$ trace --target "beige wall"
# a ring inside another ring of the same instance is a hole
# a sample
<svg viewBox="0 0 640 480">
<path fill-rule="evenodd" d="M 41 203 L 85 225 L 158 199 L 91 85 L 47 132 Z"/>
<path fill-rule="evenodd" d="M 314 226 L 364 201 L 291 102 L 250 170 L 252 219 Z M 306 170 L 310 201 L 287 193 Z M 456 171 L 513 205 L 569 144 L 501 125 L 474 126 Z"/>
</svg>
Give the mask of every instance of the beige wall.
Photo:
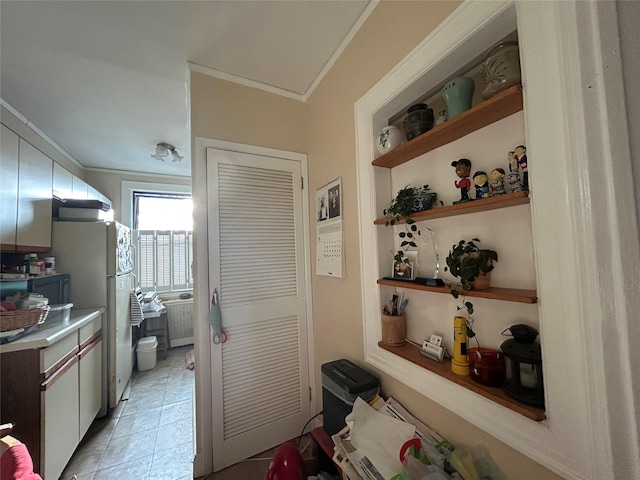
<svg viewBox="0 0 640 480">
<path fill-rule="evenodd" d="M 316 358 L 318 365 L 337 358 L 346 357 L 362 363 L 363 356 L 362 321 L 360 282 L 360 259 L 356 173 L 354 104 L 363 95 L 419 43 L 450 13 L 458 6 L 458 2 L 381 2 L 308 101 L 311 134 L 308 154 L 309 158 L 310 200 L 316 188 L 340 176 L 343 181 L 343 206 L 344 250 L 347 276 L 343 279 L 313 276 L 313 291 L 315 299 L 344 298 L 347 302 L 314 302 L 315 338 Z"/>
<path fill-rule="evenodd" d="M 302 153 L 306 152 L 308 130 L 305 118 L 305 105 L 295 100 L 192 72 L 191 77 L 191 116 L 192 138 L 201 137 Z"/>
<path fill-rule="evenodd" d="M 344 250 L 346 262 L 346 277 L 342 279 L 312 275 L 315 356 L 315 371 L 319 372 L 321 364 L 339 358 L 348 358 L 364 366 L 363 349 L 358 218 L 357 208 L 354 103 L 429 34 L 431 30 L 458 6 L 458 2 L 392 2 L 382 1 L 310 98 L 305 104 L 198 74 L 192 74 L 191 92 L 193 137 L 200 136 L 307 153 L 309 161 L 309 205 L 315 205 L 315 189 L 338 177 L 343 180 Z M 384 374 L 374 371 L 381 378 L 383 393 L 397 398 L 413 413 L 455 444 L 484 444 L 510 479 L 554 479 L 559 477 L 440 406 Z M 311 215 L 310 237 L 315 237 L 315 216 Z M 318 372 L 317 387 L 320 393 L 320 376 Z"/>
<path fill-rule="evenodd" d="M 382 1 L 371 15 L 361 30 L 308 101 L 310 134 L 308 156 L 309 160 L 310 200 L 316 188 L 339 176 L 343 179 L 344 237 L 347 276 L 343 279 L 313 276 L 313 299 L 335 298 L 344 300 L 339 302 L 314 301 L 314 330 L 317 371 L 321 364 L 339 358 L 348 358 L 364 366 L 360 280 L 360 262 L 357 203 L 354 103 L 429 34 L 431 30 L 460 4 L 456 2 L 390 2 Z M 399 400 L 414 414 L 455 444 L 485 444 L 508 477 L 515 479 L 543 479 L 560 478 L 551 472 L 428 399 L 383 373 L 375 371 L 381 379 L 383 393 Z"/>
</svg>

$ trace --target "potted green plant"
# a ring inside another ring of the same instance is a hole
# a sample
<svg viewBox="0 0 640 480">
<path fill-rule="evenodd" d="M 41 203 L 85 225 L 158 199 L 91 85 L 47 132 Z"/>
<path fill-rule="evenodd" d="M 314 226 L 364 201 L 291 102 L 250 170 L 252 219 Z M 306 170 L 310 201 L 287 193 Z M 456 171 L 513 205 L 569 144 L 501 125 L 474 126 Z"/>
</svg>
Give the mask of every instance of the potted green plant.
<svg viewBox="0 0 640 480">
<path fill-rule="evenodd" d="M 471 241 L 461 240 L 456 244 L 453 245 L 446 259 L 447 266 L 445 267 L 445 271 L 449 271 L 454 276 L 460 279 L 462 290 L 467 291 L 475 289 L 486 289 L 489 285 L 481 286 L 476 284 L 476 280 L 490 273 L 494 268 L 493 262 L 498 262 L 498 257 L 497 252 L 493 250 L 480 248 L 477 244 L 481 241 L 477 238 L 473 238 Z M 452 294 L 458 290 L 452 289 Z"/>
<path fill-rule="evenodd" d="M 471 302 L 466 301 L 464 293 L 474 289 L 484 289 L 489 288 L 488 275 L 494 268 L 493 262 L 498 262 L 498 257 L 497 252 L 493 250 L 480 248 L 477 244 L 481 242 L 477 237 L 470 240 L 461 240 L 456 244 L 453 245 L 446 259 L 447 266 L 444 269 L 460 280 L 462 289 L 460 290 L 453 285 L 451 289 L 451 295 L 457 299 L 462 295 L 462 306 L 457 307 L 458 310 L 465 310 L 467 314 L 467 334 L 469 338 L 475 337 L 475 333 L 472 328 L 473 320 L 471 316 L 474 310 Z M 478 287 L 476 280 L 480 278 L 487 280 L 486 286 Z"/>
<path fill-rule="evenodd" d="M 384 211 L 384 215 L 389 218 L 385 223 L 386 226 L 393 226 L 405 218 L 405 230 L 398 233 L 401 240 L 400 248 L 394 255 L 394 260 L 397 264 L 402 262 L 405 254 L 409 248 L 417 248 L 416 237 L 420 235 L 420 231 L 417 226 L 415 220 L 409 217 L 413 213 L 431 209 L 438 194 L 430 191 L 429 185 L 424 185 L 421 187 L 413 187 L 407 186 L 401 189 L 391 201 L 388 206 Z"/>
</svg>

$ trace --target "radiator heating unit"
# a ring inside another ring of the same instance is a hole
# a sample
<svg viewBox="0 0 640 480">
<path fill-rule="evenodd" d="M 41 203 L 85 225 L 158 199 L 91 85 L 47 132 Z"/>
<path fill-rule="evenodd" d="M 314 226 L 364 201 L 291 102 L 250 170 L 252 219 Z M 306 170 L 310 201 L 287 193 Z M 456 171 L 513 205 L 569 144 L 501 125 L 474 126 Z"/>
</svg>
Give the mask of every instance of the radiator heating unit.
<svg viewBox="0 0 640 480">
<path fill-rule="evenodd" d="M 173 300 L 167 300 L 162 302 L 167 310 L 167 320 L 171 347 L 176 347 L 184 345 L 189 345 L 194 343 L 193 314 L 193 299 L 177 299 Z"/>
</svg>

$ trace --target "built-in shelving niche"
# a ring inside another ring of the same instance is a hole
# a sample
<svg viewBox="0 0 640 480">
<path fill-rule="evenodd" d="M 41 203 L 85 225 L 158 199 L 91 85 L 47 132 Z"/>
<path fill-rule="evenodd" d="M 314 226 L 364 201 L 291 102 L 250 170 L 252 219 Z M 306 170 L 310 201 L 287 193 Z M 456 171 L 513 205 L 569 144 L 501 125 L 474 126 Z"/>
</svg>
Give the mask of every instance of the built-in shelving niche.
<svg viewBox="0 0 640 480">
<path fill-rule="evenodd" d="M 523 87 L 517 84 L 485 101 L 479 100 L 478 90 L 474 98 L 477 103 L 471 109 L 390 151 L 375 158 L 372 149 L 370 162 L 374 169 L 377 206 L 380 211 L 381 200 L 393 195 L 392 188 L 385 192 L 387 184 L 391 185 L 392 170 L 413 160 L 523 110 Z M 497 404 L 536 422 L 543 421 L 546 417 L 544 409 L 529 406 L 512 398 L 501 389 L 483 386 L 470 378 L 452 374 L 449 360 L 439 363 L 420 355 L 419 347 L 411 341 L 400 347 L 389 347 L 378 341 L 377 347 L 477 394 Z M 474 214 L 523 205 L 529 205 L 529 192 L 523 191 L 471 202 L 441 206 L 411 215 L 412 219 L 418 222 Z M 493 287 L 487 290 L 466 292 L 468 297 L 527 304 L 537 304 L 537 292 L 532 289 Z M 396 100 L 396 104 L 403 105 L 400 111 L 389 111 L 389 106 L 383 106 L 373 120 L 374 136 L 381 124 L 394 124 L 399 126 L 406 107 L 412 100 L 408 95 L 417 90 L 414 84 L 398 95 L 404 100 Z M 436 287 L 378 277 L 376 283 L 387 294 L 390 288 L 438 294 L 451 295 L 450 286 Z M 478 76 L 478 61 L 484 57 L 484 52 L 462 63 L 454 75 L 466 74 Z M 442 101 L 435 92 L 441 89 L 441 81 L 422 97 L 413 97 L 418 101 L 429 101 L 429 106 L 440 105 Z M 383 228 L 388 219 L 379 217 L 373 221 L 376 228 Z M 517 39 L 517 32 L 512 31 L 497 40 L 506 38 Z M 382 296 L 382 290 L 377 295 Z"/>
<path fill-rule="evenodd" d="M 431 130 L 372 161 L 372 165 L 378 167 L 393 168 L 412 160 L 439 147 L 455 141 L 466 135 L 522 110 L 522 87 L 517 85 L 479 104 L 450 121 Z M 545 414 L 543 409 L 528 406 L 512 398 L 500 388 L 485 387 L 468 377 L 452 374 L 449 359 L 439 363 L 420 355 L 418 346 L 408 343 L 401 347 L 389 347 L 379 341 L 378 346 L 413 363 L 518 413 L 536 421 L 545 420 Z M 522 191 L 465 203 L 443 206 L 410 215 L 413 220 L 418 221 L 472 214 L 515 206 L 529 204 L 529 192 Z M 465 292 L 465 296 L 502 301 L 532 304 L 537 302 L 536 290 L 493 287 L 486 290 L 481 290 Z M 377 279 L 377 285 L 451 295 L 451 286 L 437 287 L 397 280 L 384 279 Z M 385 225 L 388 219 L 381 217 L 374 221 L 374 225 Z M 405 219 L 401 219 L 399 223 L 404 223 Z"/>
</svg>

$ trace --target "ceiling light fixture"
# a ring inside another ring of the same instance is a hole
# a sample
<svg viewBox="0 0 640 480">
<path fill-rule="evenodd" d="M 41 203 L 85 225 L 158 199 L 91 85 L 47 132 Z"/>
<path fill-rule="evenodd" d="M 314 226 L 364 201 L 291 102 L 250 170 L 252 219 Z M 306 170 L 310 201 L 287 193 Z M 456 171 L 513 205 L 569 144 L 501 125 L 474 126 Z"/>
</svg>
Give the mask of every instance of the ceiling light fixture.
<svg viewBox="0 0 640 480">
<path fill-rule="evenodd" d="M 183 160 L 183 156 L 180 155 L 177 150 L 173 145 L 163 142 L 156 145 L 155 153 L 151 157 L 157 160 L 164 161 L 171 153 L 173 157 L 173 162 L 180 162 Z"/>
</svg>

